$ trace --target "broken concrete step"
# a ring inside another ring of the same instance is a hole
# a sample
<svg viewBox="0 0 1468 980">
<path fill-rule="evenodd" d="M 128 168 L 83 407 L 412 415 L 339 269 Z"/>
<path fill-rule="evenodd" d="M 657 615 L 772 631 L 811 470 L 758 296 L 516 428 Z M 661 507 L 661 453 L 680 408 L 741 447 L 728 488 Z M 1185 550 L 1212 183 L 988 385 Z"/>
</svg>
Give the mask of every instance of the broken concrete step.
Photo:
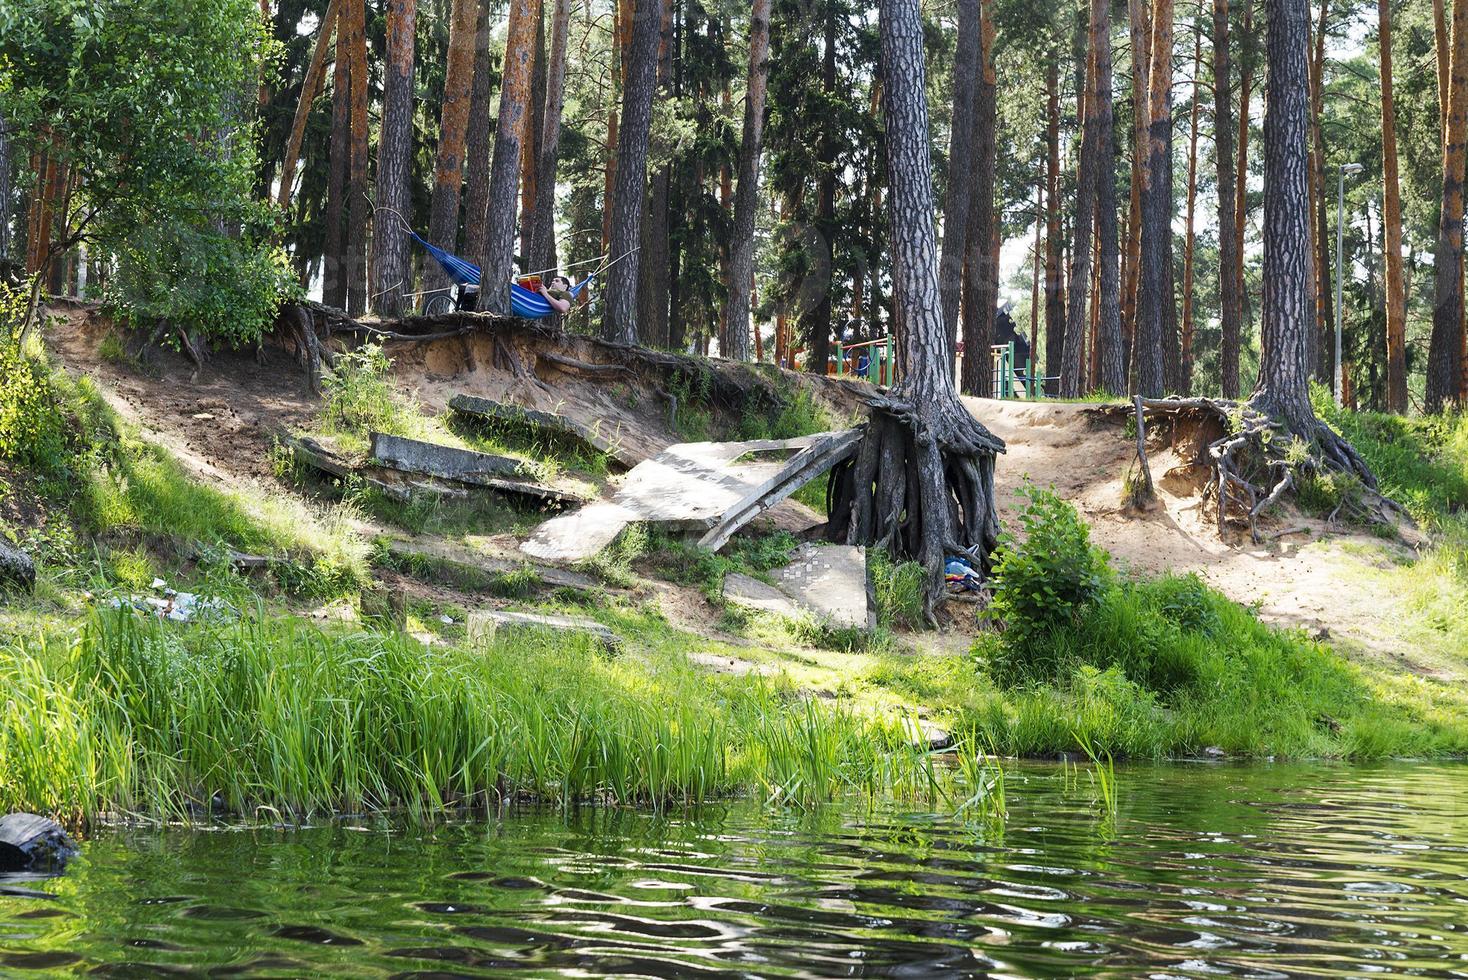
<svg viewBox="0 0 1468 980">
<path fill-rule="evenodd" d="M 859 430 L 823 433 L 787 440 L 686 443 L 672 445 L 653 458 L 634 467 L 610 502 L 601 502 L 544 523 L 521 548 L 526 553 L 541 559 L 566 562 L 585 560 L 602 550 L 628 523 L 647 522 L 666 530 L 700 532 L 703 546 L 719 549 L 737 530 L 772 505 L 849 455 L 860 440 Z"/>
<path fill-rule="evenodd" d="M 500 630 L 547 630 L 551 631 L 590 634 L 600 641 L 604 648 L 613 652 L 621 646 L 621 638 L 608 627 L 590 618 L 493 610 L 470 611 L 467 624 L 467 633 L 471 642 L 492 639 Z"/>
<path fill-rule="evenodd" d="M 581 444 L 596 452 L 604 453 L 624 469 L 630 469 L 641 461 L 622 447 L 618 432 L 602 432 L 600 426 L 591 427 L 567 416 L 504 403 L 481 397 L 460 393 L 450 398 L 449 407 L 461 415 L 482 420 L 506 422 L 544 431 L 553 437 L 570 440 Z"/>
<path fill-rule="evenodd" d="M 739 605 L 772 613 L 791 619 L 811 618 L 831 628 L 870 630 L 876 627 L 874 605 L 867 573 L 864 547 L 838 545 L 818 545 L 807 543 L 798 548 L 789 564 L 770 573 L 773 585 L 739 573 L 726 574 L 723 593 L 726 599 Z"/>
<path fill-rule="evenodd" d="M 467 574 L 481 573 L 488 576 L 510 574 L 528 570 L 545 586 L 553 588 L 567 588 L 585 591 L 595 591 L 607 588 L 598 578 L 577 571 L 541 565 L 506 560 L 435 542 L 390 540 L 386 544 L 387 552 L 396 558 L 410 562 L 423 559 L 464 570 Z"/>
<path fill-rule="evenodd" d="M 370 432 L 372 460 L 380 465 L 405 472 L 422 474 L 467 483 L 477 483 L 487 477 L 504 477 L 527 478 L 535 475 L 522 460 L 378 432 Z"/>
<path fill-rule="evenodd" d="M 286 436 L 284 441 L 291 449 L 299 462 L 328 475 L 344 480 L 356 478 L 378 490 L 391 499 L 401 502 L 409 502 L 415 491 L 442 496 L 465 496 L 464 491 L 412 480 L 391 471 L 379 471 L 382 476 L 358 465 L 309 436 Z"/>
</svg>

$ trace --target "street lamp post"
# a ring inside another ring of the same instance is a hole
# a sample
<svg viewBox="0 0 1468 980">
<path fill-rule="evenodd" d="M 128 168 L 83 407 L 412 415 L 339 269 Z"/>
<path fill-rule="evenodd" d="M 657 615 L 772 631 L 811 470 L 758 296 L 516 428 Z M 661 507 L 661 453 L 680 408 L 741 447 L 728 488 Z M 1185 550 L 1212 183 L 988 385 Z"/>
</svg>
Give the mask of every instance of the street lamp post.
<svg viewBox="0 0 1468 980">
<path fill-rule="evenodd" d="M 1362 171 L 1365 167 L 1359 163 L 1347 163 L 1340 166 L 1338 194 L 1336 296 L 1335 310 L 1334 395 L 1337 407 L 1343 407 L 1342 317 L 1343 267 L 1343 242 L 1344 182 L 1347 175 L 1353 175 Z"/>
</svg>

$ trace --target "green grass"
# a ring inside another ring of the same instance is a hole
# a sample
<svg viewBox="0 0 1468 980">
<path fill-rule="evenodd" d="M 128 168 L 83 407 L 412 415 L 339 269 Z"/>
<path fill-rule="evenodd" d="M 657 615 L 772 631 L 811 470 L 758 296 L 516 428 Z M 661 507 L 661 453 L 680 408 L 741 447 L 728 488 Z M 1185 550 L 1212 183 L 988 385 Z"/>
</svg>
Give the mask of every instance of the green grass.
<svg viewBox="0 0 1468 980">
<path fill-rule="evenodd" d="M 751 791 L 774 801 L 804 805 L 852 791 L 950 797 L 955 774 L 936 772 L 926 753 L 910 747 L 897 727 L 798 697 L 777 682 L 706 675 L 675 654 L 650 646 L 609 658 L 589 638 L 509 633 L 484 646 L 424 646 L 401 633 L 321 628 L 295 618 L 248 612 L 237 620 L 180 627 L 127 611 L 99 611 L 78 630 L 56 629 L 0 647 L 0 683 L 9 694 L 0 709 L 0 808 L 36 810 L 83 824 L 105 814 L 196 820 L 214 808 L 249 819 L 302 819 L 331 812 L 400 811 L 419 818 L 455 806 L 492 805 L 504 798 L 678 805 Z"/>
</svg>

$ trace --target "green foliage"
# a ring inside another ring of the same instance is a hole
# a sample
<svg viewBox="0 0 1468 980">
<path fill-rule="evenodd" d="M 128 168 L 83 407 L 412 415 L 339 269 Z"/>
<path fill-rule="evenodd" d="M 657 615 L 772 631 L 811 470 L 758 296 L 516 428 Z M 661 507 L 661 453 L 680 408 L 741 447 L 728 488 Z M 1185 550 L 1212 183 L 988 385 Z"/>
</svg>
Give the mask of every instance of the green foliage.
<svg viewBox="0 0 1468 980">
<path fill-rule="evenodd" d="M 706 368 L 700 368 L 688 373 L 679 374 L 670 379 L 667 385 L 668 391 L 678 402 L 673 424 L 683 441 L 704 441 L 712 438 L 713 413 L 710 405 L 711 379 Z"/>
<path fill-rule="evenodd" d="M 378 343 L 367 343 L 353 351 L 337 354 L 335 365 L 323 374 L 325 404 L 322 416 L 323 428 L 336 433 L 363 436 L 370 430 L 397 434 L 398 420 L 408 413 L 399 404 L 399 396 L 391 379 L 391 363 Z"/>
<path fill-rule="evenodd" d="M 1006 532 L 992 576 L 993 598 L 987 614 L 1004 625 L 1004 657 L 995 665 L 1001 673 L 1017 675 L 1031 673 L 1043 676 L 1053 665 L 1053 654 L 1045 640 L 1054 629 L 1076 622 L 1101 594 L 1109 574 L 1106 553 L 1090 545 L 1089 530 L 1071 505 L 1051 491 L 1027 484 L 1018 493 L 1029 501 L 1018 514 L 1024 538 Z"/>
<path fill-rule="evenodd" d="M 769 571 L 787 565 L 798 543 L 792 534 L 782 531 L 767 535 L 737 535 L 720 553 L 699 547 L 683 540 L 666 537 L 657 537 L 647 542 L 648 570 L 654 574 L 680 585 L 697 585 L 710 601 L 721 602 L 724 578 L 728 573 L 737 572 L 765 580 Z"/>
<path fill-rule="evenodd" d="M 94 254 L 117 256 L 117 272 L 108 281 L 107 297 L 124 319 L 135 322 L 164 319 L 237 345 L 257 338 L 291 288 L 281 253 L 270 244 L 270 216 L 252 196 L 256 159 L 253 127 L 248 121 L 245 95 L 257 86 L 275 49 L 253 0 L 12 0 L 0 6 L 0 108 L 22 150 L 38 150 L 44 143 L 54 163 L 71 171 L 77 184 L 65 225 L 92 241 Z"/>
<path fill-rule="evenodd" d="M 325 813 L 394 810 L 418 819 L 459 805 L 492 805 L 508 794 L 568 804 L 583 800 L 680 805 L 754 789 L 773 802 L 807 805 L 849 790 L 946 797 L 949 781 L 894 728 L 773 689 L 760 678 L 710 677 L 675 655 L 647 651 L 653 663 L 603 656 L 593 638 L 516 632 L 474 646 L 429 648 L 399 632 L 323 630 L 299 619 L 246 612 L 242 618 L 180 626 L 120 609 L 97 612 L 80 632 L 42 634 L 0 646 L 0 808 L 45 811 L 78 822 L 107 811 L 192 821 L 217 798 L 232 813 L 269 820 L 302 819 Z"/>
<path fill-rule="evenodd" d="M 894 562 L 885 549 L 872 549 L 869 553 L 869 568 L 874 587 L 876 611 L 879 623 L 886 628 L 916 629 L 924 624 L 924 603 L 927 574 L 919 562 Z"/>
<path fill-rule="evenodd" d="M 304 295 L 284 250 L 272 245 L 264 232 L 251 230 L 237 238 L 221 234 L 215 229 L 186 220 L 137 228 L 119 246 L 115 272 L 106 282 L 105 298 L 113 314 L 129 325 L 145 328 L 158 321 L 184 326 L 234 347 L 256 342 L 284 302 Z"/>
</svg>

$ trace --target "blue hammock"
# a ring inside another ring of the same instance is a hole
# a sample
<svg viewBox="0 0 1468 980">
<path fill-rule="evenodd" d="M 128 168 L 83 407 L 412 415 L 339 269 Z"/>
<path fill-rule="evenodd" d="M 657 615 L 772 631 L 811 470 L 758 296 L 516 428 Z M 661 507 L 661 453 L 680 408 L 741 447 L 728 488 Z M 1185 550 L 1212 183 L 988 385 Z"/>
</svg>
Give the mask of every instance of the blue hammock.
<svg viewBox="0 0 1468 980">
<path fill-rule="evenodd" d="M 431 244 L 409 229 L 409 234 L 422 245 L 454 282 L 460 285 L 480 286 L 481 282 L 481 271 L 478 266 L 451 254 Z M 549 317 L 553 310 L 544 297 L 512 281 L 509 285 L 512 312 L 517 316 L 529 319 L 539 319 Z M 573 298 L 579 298 L 581 291 L 595 278 L 594 273 L 571 287 L 569 291 Z"/>
</svg>

